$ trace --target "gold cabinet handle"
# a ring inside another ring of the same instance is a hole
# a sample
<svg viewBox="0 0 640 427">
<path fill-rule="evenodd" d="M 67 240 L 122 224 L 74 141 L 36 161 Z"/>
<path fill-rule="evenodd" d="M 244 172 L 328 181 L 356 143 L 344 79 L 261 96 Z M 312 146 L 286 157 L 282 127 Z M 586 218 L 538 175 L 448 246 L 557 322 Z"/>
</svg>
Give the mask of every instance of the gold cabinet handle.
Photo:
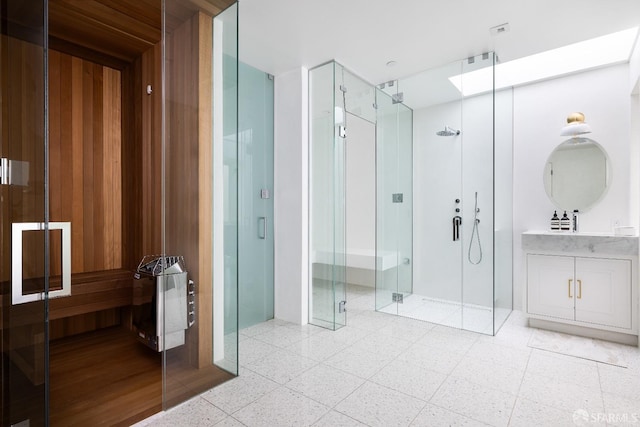
<svg viewBox="0 0 640 427">
<path fill-rule="evenodd" d="M 582 282 L 579 278 L 577 281 L 578 285 L 578 293 L 577 298 L 580 299 L 581 299 L 582 293 Z"/>
<path fill-rule="evenodd" d="M 573 298 L 572 294 L 571 293 L 571 288 L 573 280 L 574 279 L 568 279 L 568 296 L 569 298 Z"/>
</svg>

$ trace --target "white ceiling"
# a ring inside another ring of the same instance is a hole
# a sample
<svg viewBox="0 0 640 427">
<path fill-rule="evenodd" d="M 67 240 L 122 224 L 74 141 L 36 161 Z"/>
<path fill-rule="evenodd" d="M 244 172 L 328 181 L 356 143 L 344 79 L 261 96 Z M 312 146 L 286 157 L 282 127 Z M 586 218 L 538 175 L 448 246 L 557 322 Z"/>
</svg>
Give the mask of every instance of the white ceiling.
<svg viewBox="0 0 640 427">
<path fill-rule="evenodd" d="M 494 51 L 503 62 L 640 25 L 640 0 L 417 0 L 240 0 L 240 60 L 275 75 L 300 67 L 311 68 L 324 62 L 335 59 L 371 83 L 377 83 L 403 77 L 488 51 Z M 489 28 L 506 22 L 510 23 L 510 31 L 497 36 L 490 36 Z M 391 59 L 398 63 L 392 67 L 385 66 Z"/>
</svg>

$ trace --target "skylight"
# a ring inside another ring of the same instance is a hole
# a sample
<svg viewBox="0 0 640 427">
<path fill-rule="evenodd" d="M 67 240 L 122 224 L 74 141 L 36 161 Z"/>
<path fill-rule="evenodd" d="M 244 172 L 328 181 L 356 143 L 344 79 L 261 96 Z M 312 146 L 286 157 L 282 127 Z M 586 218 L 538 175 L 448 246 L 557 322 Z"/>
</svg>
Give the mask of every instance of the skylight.
<svg viewBox="0 0 640 427">
<path fill-rule="evenodd" d="M 496 90 L 507 87 L 521 85 L 527 83 L 606 65 L 628 61 L 638 33 L 638 26 L 630 29 L 603 36 L 496 65 L 495 70 L 495 86 Z M 477 70 L 448 78 L 464 96 L 468 96 L 492 90 L 492 67 Z"/>
</svg>

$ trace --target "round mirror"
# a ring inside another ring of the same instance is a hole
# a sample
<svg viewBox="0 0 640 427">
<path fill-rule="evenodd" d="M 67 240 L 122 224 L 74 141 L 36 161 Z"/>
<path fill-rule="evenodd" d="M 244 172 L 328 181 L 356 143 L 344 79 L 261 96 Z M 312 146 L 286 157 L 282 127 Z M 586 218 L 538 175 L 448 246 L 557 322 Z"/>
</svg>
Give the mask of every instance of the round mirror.
<svg viewBox="0 0 640 427">
<path fill-rule="evenodd" d="M 611 176 L 609 159 L 604 149 L 593 139 L 576 137 L 563 142 L 553 151 L 547 161 L 544 172 L 544 185 L 547 195 L 558 208 L 570 212 L 577 208 L 581 213 L 587 211 L 603 198 L 610 184 Z"/>
</svg>

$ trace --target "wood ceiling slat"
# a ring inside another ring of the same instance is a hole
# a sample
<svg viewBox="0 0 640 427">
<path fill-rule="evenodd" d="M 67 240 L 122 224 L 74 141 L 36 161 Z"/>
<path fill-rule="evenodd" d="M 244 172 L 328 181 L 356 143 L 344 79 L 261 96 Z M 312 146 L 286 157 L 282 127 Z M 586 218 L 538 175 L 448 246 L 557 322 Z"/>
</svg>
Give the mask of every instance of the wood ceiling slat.
<svg viewBox="0 0 640 427">
<path fill-rule="evenodd" d="M 161 0 L 49 0 L 49 25 L 50 35 L 62 41 L 68 42 L 113 58 L 130 62 L 161 40 L 162 30 L 162 5 Z M 235 0 L 167 0 L 166 20 L 167 30 L 171 32 L 192 17 L 194 13 L 200 11 L 214 17 L 233 3 Z"/>
<path fill-rule="evenodd" d="M 160 0 L 138 0 L 134 1 L 130 0 L 96 0 L 94 1 L 120 12 L 132 18 L 137 21 L 142 22 L 149 26 L 156 28 L 160 31 L 161 29 L 161 19 L 162 13 Z"/>
<path fill-rule="evenodd" d="M 83 16 L 71 11 L 50 10 L 50 35 L 119 59 L 122 59 L 130 62 L 141 53 L 153 46 L 153 43 L 143 41 L 139 39 L 131 37 L 119 31 L 115 31 L 110 27 L 102 25 L 100 23 L 83 18 Z"/>
<path fill-rule="evenodd" d="M 105 5 L 98 1 L 58 0 L 50 1 L 50 9 L 54 9 L 58 8 L 69 12 L 73 11 L 87 19 L 111 29 L 116 32 L 130 36 L 144 41 L 153 44 L 157 43 L 161 37 L 160 21 L 157 22 L 155 26 L 147 24 L 124 12 Z"/>
</svg>

